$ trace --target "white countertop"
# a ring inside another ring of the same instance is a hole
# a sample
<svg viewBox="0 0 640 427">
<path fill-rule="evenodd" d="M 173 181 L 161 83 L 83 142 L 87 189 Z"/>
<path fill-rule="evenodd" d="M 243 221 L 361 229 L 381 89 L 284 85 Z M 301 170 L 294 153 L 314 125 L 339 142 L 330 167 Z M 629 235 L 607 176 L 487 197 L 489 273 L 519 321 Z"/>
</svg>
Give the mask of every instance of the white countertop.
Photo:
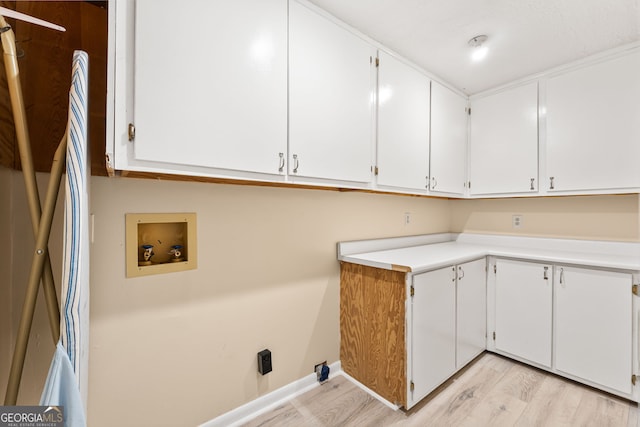
<svg viewBox="0 0 640 427">
<path fill-rule="evenodd" d="M 625 270 L 640 271 L 640 257 L 637 252 L 640 245 L 633 243 L 574 241 L 560 239 L 516 238 L 501 238 L 504 245 L 497 244 L 491 236 L 483 239 L 481 235 L 469 239 L 461 238 L 451 241 L 391 249 L 349 254 L 339 253 L 339 260 L 384 269 L 418 273 L 490 256 L 512 258 L 549 263 L 578 265 Z M 468 244 L 465 240 L 475 241 Z M 601 248 L 602 252 L 597 251 Z"/>
</svg>

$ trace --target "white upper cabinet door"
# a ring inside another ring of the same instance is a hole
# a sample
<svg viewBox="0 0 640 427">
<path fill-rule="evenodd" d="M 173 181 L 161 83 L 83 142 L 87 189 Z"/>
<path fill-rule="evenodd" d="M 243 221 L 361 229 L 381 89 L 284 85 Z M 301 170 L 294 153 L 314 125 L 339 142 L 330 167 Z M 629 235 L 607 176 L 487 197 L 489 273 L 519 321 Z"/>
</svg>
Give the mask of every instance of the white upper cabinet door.
<svg viewBox="0 0 640 427">
<path fill-rule="evenodd" d="M 495 348 L 506 353 L 543 366 L 551 368 L 552 346 L 552 268 L 548 265 L 534 263 L 497 259 L 496 264 L 495 301 Z"/>
<path fill-rule="evenodd" d="M 632 373 L 632 336 L 633 332 L 632 299 L 632 274 L 561 266 L 556 268 L 555 281 L 555 365 L 556 369 L 584 380 L 590 381 L 623 393 L 631 394 L 633 385 L 630 380 Z"/>
<path fill-rule="evenodd" d="M 289 173 L 293 176 L 349 181 L 365 183 L 372 179 L 373 109 L 375 67 L 373 60 L 376 51 L 370 44 L 323 16 L 294 1 L 290 3 L 289 112 Z"/>
<path fill-rule="evenodd" d="M 431 87 L 431 124 L 430 165 L 431 179 L 430 186 L 431 192 L 440 193 L 450 193 L 463 195 L 465 190 L 467 157 L 467 125 L 468 121 L 467 106 L 467 99 L 436 82 L 432 80 Z"/>
<path fill-rule="evenodd" d="M 538 187 L 538 86 L 535 82 L 492 95 L 471 100 L 470 133 L 470 195 L 525 193 L 537 192 Z"/>
<path fill-rule="evenodd" d="M 180 3 L 166 0 L 138 0 L 135 5 L 135 77 L 134 88 L 135 158 L 139 160 L 274 174 L 283 173 L 287 142 L 287 0 L 243 0 L 231 1 L 187 0 Z"/>
<path fill-rule="evenodd" d="M 377 158 L 378 174 L 377 185 L 426 191 L 428 187 L 429 161 L 430 80 L 426 76 L 385 52 L 379 51 L 378 80 L 378 144 Z"/>
<path fill-rule="evenodd" d="M 551 78 L 547 81 L 546 98 L 546 125 L 547 131 L 546 146 L 547 180 L 545 184 L 550 191 L 600 190 L 640 188 L 640 169 L 637 164 L 640 157 L 640 50 L 630 54 Z"/>
</svg>

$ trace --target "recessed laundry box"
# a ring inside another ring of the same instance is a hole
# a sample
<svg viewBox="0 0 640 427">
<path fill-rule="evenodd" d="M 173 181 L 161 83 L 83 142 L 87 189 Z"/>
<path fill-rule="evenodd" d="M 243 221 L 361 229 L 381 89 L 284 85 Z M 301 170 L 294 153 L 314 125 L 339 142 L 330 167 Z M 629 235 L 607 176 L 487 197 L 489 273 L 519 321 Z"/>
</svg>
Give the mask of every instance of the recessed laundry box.
<svg viewBox="0 0 640 427">
<path fill-rule="evenodd" d="M 126 277 L 132 277 L 181 271 L 197 268 L 196 219 L 196 213 L 131 213 L 126 215 Z"/>
</svg>

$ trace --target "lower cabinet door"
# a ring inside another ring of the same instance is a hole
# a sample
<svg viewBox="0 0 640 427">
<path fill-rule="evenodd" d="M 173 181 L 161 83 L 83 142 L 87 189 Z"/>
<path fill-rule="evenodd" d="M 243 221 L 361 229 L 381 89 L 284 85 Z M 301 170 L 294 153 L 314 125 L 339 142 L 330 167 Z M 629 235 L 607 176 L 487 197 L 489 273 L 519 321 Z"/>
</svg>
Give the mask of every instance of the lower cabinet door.
<svg viewBox="0 0 640 427">
<path fill-rule="evenodd" d="M 415 404 L 455 372 L 456 342 L 455 338 L 456 324 L 455 302 L 456 296 L 456 271 L 454 266 L 416 275 L 413 279 L 414 294 L 411 300 L 411 352 L 410 379 L 413 383 L 413 391 L 409 390 L 408 399 L 408 406 Z"/>
<path fill-rule="evenodd" d="M 486 349 L 486 261 L 484 258 L 457 266 L 457 314 L 456 333 L 457 337 L 456 368 L 461 368 Z"/>
<path fill-rule="evenodd" d="M 626 273 L 557 266 L 555 273 L 555 366 L 558 371 L 625 393 L 632 393 L 632 275 Z"/>
<path fill-rule="evenodd" d="M 536 263 L 498 259 L 496 263 L 495 292 L 495 349 L 551 369 L 552 319 L 552 266 Z"/>
</svg>

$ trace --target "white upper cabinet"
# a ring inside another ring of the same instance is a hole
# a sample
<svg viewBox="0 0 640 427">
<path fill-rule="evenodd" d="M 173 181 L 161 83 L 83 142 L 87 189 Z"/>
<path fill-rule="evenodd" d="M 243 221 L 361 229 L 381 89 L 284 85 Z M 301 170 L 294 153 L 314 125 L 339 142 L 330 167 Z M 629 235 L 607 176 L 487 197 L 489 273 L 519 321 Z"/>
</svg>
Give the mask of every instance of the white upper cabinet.
<svg viewBox="0 0 640 427">
<path fill-rule="evenodd" d="M 121 0 L 110 11 L 109 100 L 106 153 L 108 169 L 323 185 L 459 197 L 502 197 L 553 194 L 599 194 L 640 191 L 640 107 L 640 48 L 634 46 L 547 72 L 536 80 L 467 98 L 428 78 L 426 74 L 305 0 L 184 0 L 179 8 L 168 0 Z M 168 32 L 172 26 L 184 27 L 179 37 Z"/>
<path fill-rule="evenodd" d="M 430 188 L 432 193 L 450 193 L 463 196 L 465 189 L 467 162 L 467 125 L 468 121 L 467 106 L 467 99 L 436 82 L 431 81 L 431 118 L 430 169 L 431 173 Z"/>
<path fill-rule="evenodd" d="M 370 182 L 372 178 L 373 125 L 375 78 L 375 48 L 343 27 L 303 5 L 293 1 L 290 5 L 289 110 L 289 172 L 292 178 L 301 177 L 327 179 L 365 183 Z"/>
<path fill-rule="evenodd" d="M 241 0 L 233 1 L 185 0 L 177 7 L 173 0 L 137 0 L 135 4 L 134 105 L 133 121 L 136 128 L 134 147 L 135 160 L 253 172 L 272 175 L 284 174 L 287 144 L 287 0 Z M 178 35 L 171 32 L 174 27 L 183 28 Z M 166 167 L 175 170 L 181 167 Z"/>
<path fill-rule="evenodd" d="M 544 185 L 550 191 L 601 190 L 640 188 L 640 169 L 638 165 L 640 154 L 640 52 L 636 50 L 630 54 L 563 74 L 549 79 L 546 85 L 546 145 L 547 181 Z"/>
<path fill-rule="evenodd" d="M 377 184 L 381 186 L 396 187 L 426 192 L 428 187 L 429 158 L 430 80 L 424 74 L 380 50 L 378 72 L 378 127 L 377 160 L 378 173 Z"/>
<path fill-rule="evenodd" d="M 481 98 L 471 98 L 470 135 L 470 195 L 525 193 L 537 192 L 538 187 L 538 88 L 537 81 Z"/>
</svg>

